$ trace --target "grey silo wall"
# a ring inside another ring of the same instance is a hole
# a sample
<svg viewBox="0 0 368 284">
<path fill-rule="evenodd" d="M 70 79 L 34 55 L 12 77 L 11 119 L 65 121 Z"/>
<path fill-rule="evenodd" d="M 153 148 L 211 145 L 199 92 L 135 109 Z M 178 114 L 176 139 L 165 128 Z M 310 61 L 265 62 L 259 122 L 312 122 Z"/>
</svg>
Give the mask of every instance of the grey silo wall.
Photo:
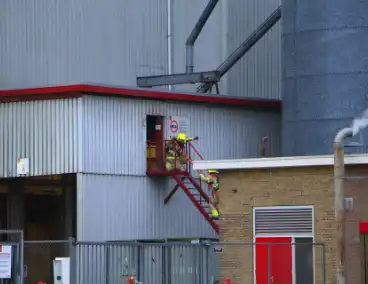
<svg viewBox="0 0 368 284">
<path fill-rule="evenodd" d="M 329 154 L 333 152 L 332 142 L 335 135 L 340 128 L 349 126 L 353 118 L 367 107 L 368 77 L 368 2 L 356 0 L 331 0 L 325 1 L 313 0 L 307 1 L 283 0 L 283 33 L 282 38 L 283 60 L 283 155 L 308 155 Z"/>
</svg>

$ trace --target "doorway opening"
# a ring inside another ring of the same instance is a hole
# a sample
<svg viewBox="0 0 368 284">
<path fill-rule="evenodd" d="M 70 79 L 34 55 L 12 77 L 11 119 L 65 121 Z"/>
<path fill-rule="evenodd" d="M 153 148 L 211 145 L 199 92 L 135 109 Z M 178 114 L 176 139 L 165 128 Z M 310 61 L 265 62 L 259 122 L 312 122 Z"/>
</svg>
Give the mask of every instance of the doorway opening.
<svg viewBox="0 0 368 284">
<path fill-rule="evenodd" d="M 66 257 L 70 256 L 70 251 L 69 242 L 59 240 L 66 240 L 70 237 L 76 238 L 76 213 L 76 174 L 64 174 L 62 175 L 38 176 L 28 177 L 6 178 L 0 179 L 0 230 L 23 230 L 25 242 L 24 245 L 24 257 L 25 283 L 36 283 L 42 279 L 47 283 L 53 283 L 53 259 L 56 257 Z M 9 235 L 1 234 L 2 241 L 17 241 L 17 237 Z"/>
<path fill-rule="evenodd" d="M 164 157 L 164 124 L 163 126 L 164 121 L 164 117 L 156 115 L 146 115 L 146 130 L 147 152 L 147 173 L 160 173 L 164 172 L 165 168 Z"/>
</svg>

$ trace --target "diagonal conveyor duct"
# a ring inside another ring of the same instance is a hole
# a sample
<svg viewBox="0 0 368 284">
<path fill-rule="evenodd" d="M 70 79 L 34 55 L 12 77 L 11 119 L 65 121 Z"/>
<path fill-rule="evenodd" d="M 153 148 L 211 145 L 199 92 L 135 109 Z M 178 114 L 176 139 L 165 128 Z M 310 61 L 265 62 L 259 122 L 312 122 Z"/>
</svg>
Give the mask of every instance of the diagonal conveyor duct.
<svg viewBox="0 0 368 284">
<path fill-rule="evenodd" d="M 220 72 L 219 73 L 220 78 L 228 72 L 247 52 L 281 19 L 282 12 L 281 11 L 281 6 L 280 6 L 250 35 L 223 63 L 215 70 Z M 197 92 L 201 93 L 205 93 L 208 91 L 210 91 L 214 83 L 208 82 L 202 84 L 197 88 Z"/>
</svg>

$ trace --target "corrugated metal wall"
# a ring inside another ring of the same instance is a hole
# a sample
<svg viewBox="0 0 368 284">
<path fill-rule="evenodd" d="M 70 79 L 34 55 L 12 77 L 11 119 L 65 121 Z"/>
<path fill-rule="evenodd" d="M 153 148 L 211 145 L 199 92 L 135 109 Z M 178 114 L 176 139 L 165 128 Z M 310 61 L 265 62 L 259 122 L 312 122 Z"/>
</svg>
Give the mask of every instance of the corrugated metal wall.
<svg viewBox="0 0 368 284">
<path fill-rule="evenodd" d="M 213 230 L 186 196 L 178 192 L 168 205 L 164 206 L 164 199 L 173 187 L 165 182 L 165 178 L 159 181 L 146 177 L 146 115 L 150 114 L 187 116 L 190 121 L 190 131 L 194 136 L 199 135 L 198 148 L 206 159 L 226 159 L 259 156 L 259 140 L 264 136 L 269 136 L 271 155 L 278 155 L 280 148 L 280 117 L 278 113 L 252 111 L 238 108 L 228 108 L 199 104 L 184 104 L 128 99 L 85 96 L 83 100 L 83 162 L 79 178 L 78 235 L 83 241 L 99 240 L 146 239 L 196 237 L 208 238 L 215 237 Z"/>
<path fill-rule="evenodd" d="M 103 1 L 91 0 L 12 0 L 1 3 L 0 32 L 3 39 L 0 43 L 0 88 L 27 87 L 70 84 L 90 82 L 117 85 L 136 86 L 136 76 L 168 74 L 167 23 L 167 0 L 107 0 Z M 195 44 L 195 70 L 200 71 L 216 68 L 276 6 L 280 0 L 250 0 L 227 0 L 219 3 Z M 221 92 L 233 95 L 260 97 L 279 97 L 280 65 L 280 28 L 278 27 L 256 46 L 242 62 L 235 66 L 233 71 L 221 83 Z M 185 41 L 208 0 L 196 0 L 176 1 L 172 0 L 172 72 L 183 72 L 185 67 Z M 175 87 L 184 90 L 195 90 L 195 85 Z"/>
<path fill-rule="evenodd" d="M 234 66 L 232 70 L 229 71 L 227 85 L 227 93 L 237 95 L 252 97 L 256 97 L 281 99 L 281 23 L 279 22 Z M 228 54 L 236 49 L 246 37 L 250 35 L 281 3 L 281 0 L 253 0 L 249 1 L 241 0 L 228 0 L 228 25 L 228 32 L 226 36 Z"/>
<path fill-rule="evenodd" d="M 200 104 L 171 103 L 169 102 L 88 96 L 83 99 L 83 127 L 84 135 L 82 172 L 87 173 L 136 175 L 141 176 L 145 175 L 146 169 L 146 115 L 153 114 L 167 116 L 183 116 L 189 118 L 190 124 L 190 133 L 195 136 L 199 136 L 199 140 L 195 145 L 199 149 L 206 159 L 228 159 L 259 156 L 259 144 L 262 137 L 266 136 L 270 137 L 270 156 L 276 156 L 280 154 L 280 115 L 276 113 Z"/>
<path fill-rule="evenodd" d="M 84 82 L 125 85 L 135 85 L 136 76 L 161 74 L 167 72 L 167 56 L 166 37 L 167 33 L 166 0 L 106 0 L 102 1 L 92 0 L 14 0 L 1 3 L 0 33 L 2 37 L 1 46 L 0 86 L 6 88 L 68 84 Z"/>
<path fill-rule="evenodd" d="M 164 200 L 174 185 L 169 186 L 165 178 L 156 180 L 146 177 L 120 175 L 104 175 L 78 174 L 78 181 L 77 221 L 78 233 L 78 239 L 82 241 L 105 241 L 147 239 L 186 238 L 216 238 L 214 231 L 191 202 L 189 198 L 179 191 L 168 204 L 164 206 Z"/>
<path fill-rule="evenodd" d="M 79 105 L 78 99 L 63 99 L 61 100 L 55 100 L 24 102 L 6 103 L 0 104 L 0 177 L 12 177 L 16 176 L 17 164 L 17 158 L 29 158 L 30 166 L 30 176 L 77 172 L 78 166 L 78 157 L 77 153 L 78 145 L 78 113 Z"/>
</svg>

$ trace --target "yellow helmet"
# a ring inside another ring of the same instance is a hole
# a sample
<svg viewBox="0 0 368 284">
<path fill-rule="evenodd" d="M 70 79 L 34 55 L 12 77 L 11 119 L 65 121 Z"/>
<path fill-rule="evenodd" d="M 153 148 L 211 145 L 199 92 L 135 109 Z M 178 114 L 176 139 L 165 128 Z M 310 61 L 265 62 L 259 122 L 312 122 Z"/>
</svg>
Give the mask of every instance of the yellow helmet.
<svg viewBox="0 0 368 284">
<path fill-rule="evenodd" d="M 184 133 L 180 133 L 177 137 L 177 140 L 180 142 L 185 142 L 186 140 L 186 135 Z"/>
<path fill-rule="evenodd" d="M 208 170 L 208 173 L 211 174 L 217 174 L 220 173 L 216 170 Z"/>
</svg>

